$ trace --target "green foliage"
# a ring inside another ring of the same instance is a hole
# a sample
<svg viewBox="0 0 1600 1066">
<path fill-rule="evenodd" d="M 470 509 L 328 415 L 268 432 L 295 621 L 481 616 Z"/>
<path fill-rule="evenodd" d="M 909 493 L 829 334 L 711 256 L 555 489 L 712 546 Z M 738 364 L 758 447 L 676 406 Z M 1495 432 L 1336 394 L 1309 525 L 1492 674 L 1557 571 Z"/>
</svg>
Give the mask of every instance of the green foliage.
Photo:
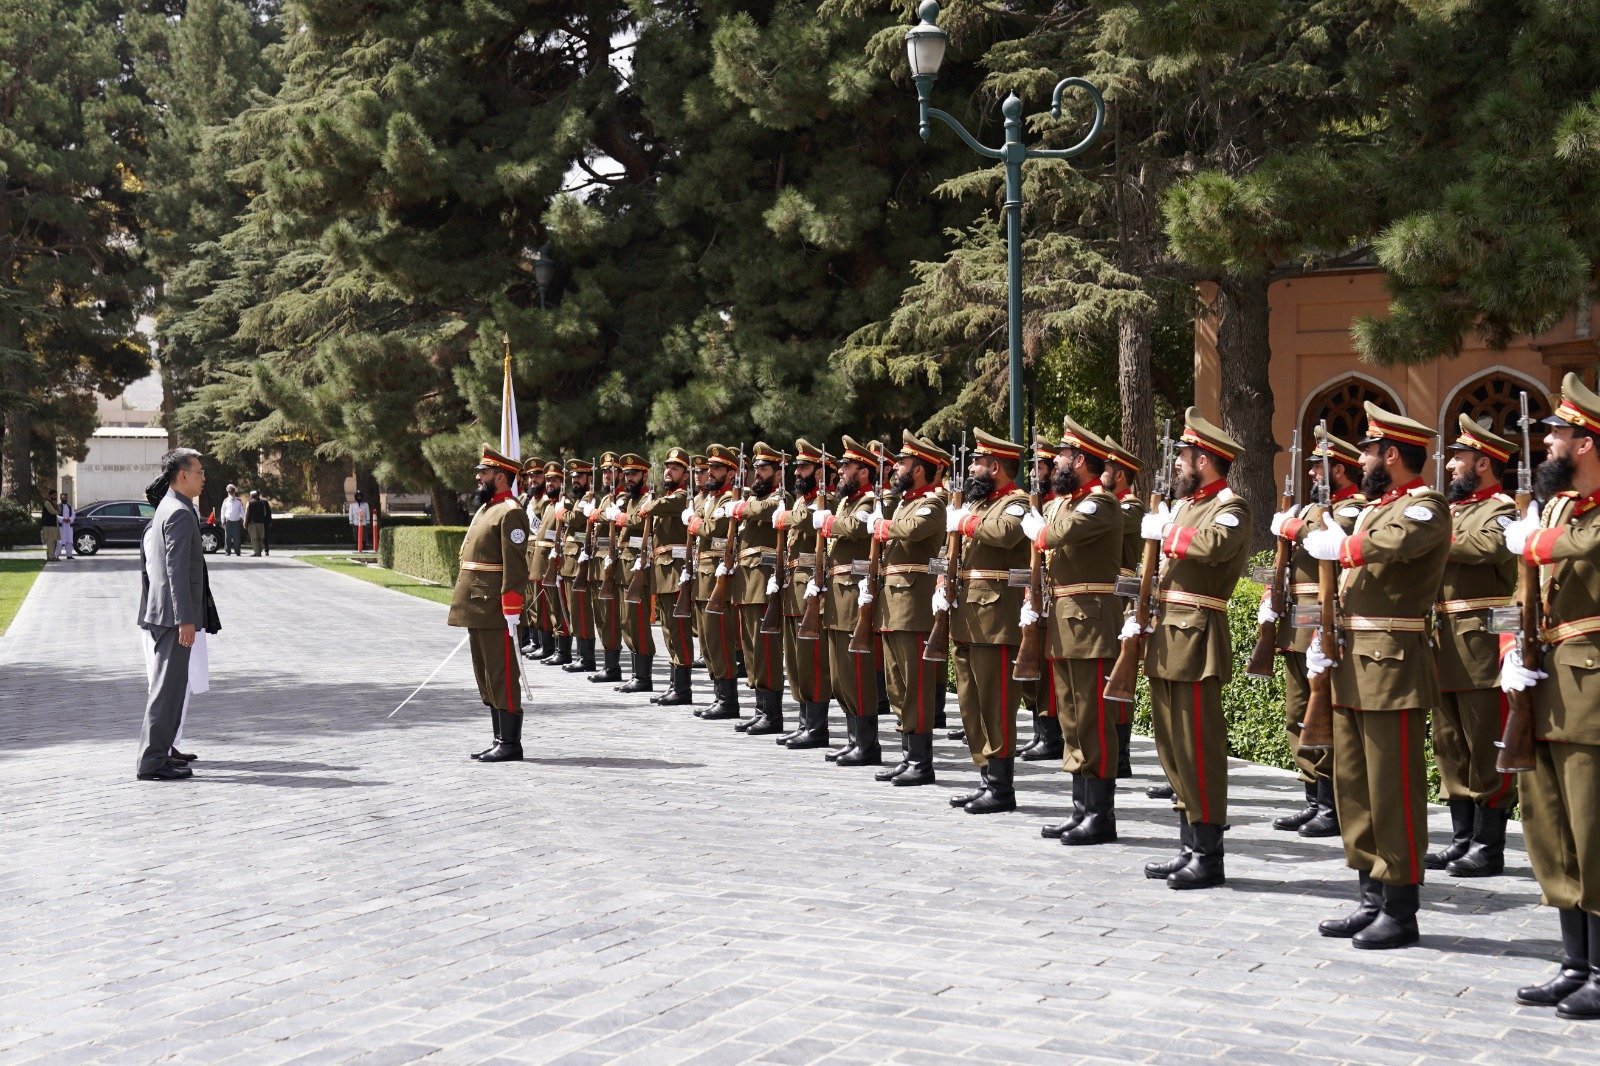
<svg viewBox="0 0 1600 1066">
<path fill-rule="evenodd" d="M 35 514 L 26 507 L 8 498 L 0 498 L 0 549 L 6 549 L 39 542 L 39 531 Z"/>
<path fill-rule="evenodd" d="M 271 544 L 276 547 L 354 546 L 355 540 L 354 531 L 345 515 L 296 515 L 274 516 L 270 532 Z M 409 526 L 421 526 L 431 528 L 431 523 L 425 516 L 380 516 L 380 540 L 391 537 L 391 530 Z"/>
<path fill-rule="evenodd" d="M 1264 587 L 1247 578 L 1240 581 L 1229 600 L 1228 615 L 1233 655 L 1233 677 L 1223 690 L 1222 697 L 1228 724 L 1230 754 L 1242 759 L 1286 769 L 1294 768 L 1284 722 L 1285 694 L 1282 668 L 1275 662 L 1273 677 L 1267 681 L 1245 676 L 1244 669 L 1254 648 L 1258 628 L 1256 618 Z M 1271 553 L 1263 553 L 1252 562 L 1256 566 L 1271 566 Z"/>
<path fill-rule="evenodd" d="M 384 536 L 380 554 L 380 564 L 397 572 L 434 582 L 447 587 L 453 587 L 457 573 L 461 547 L 466 535 L 466 527 L 401 527 Z"/>
</svg>

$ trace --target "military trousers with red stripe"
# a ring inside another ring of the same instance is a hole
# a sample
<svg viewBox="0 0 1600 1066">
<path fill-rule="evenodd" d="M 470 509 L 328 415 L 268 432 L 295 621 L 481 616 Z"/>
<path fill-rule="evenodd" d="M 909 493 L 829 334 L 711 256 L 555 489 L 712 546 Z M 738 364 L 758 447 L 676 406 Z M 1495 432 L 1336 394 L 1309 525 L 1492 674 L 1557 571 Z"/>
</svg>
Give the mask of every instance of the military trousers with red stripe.
<svg viewBox="0 0 1600 1066">
<path fill-rule="evenodd" d="M 1104 698 L 1105 684 L 1113 663 L 1111 659 L 1048 659 L 1047 690 L 1041 704 L 1041 712 L 1058 718 L 1063 738 L 1063 770 L 1089 777 L 1110 779 L 1116 776 L 1121 753 L 1118 725 L 1123 701 L 1109 701 Z"/>
<path fill-rule="evenodd" d="M 469 629 L 471 659 L 482 702 L 496 710 L 520 714 L 520 659 L 515 642 L 508 628 L 503 626 L 496 629 Z"/>
<path fill-rule="evenodd" d="M 574 579 L 563 579 L 560 586 L 564 592 L 569 635 L 582 640 L 594 639 L 595 634 L 595 622 L 593 608 L 593 594 L 586 581 L 581 585 Z"/>
<path fill-rule="evenodd" d="M 888 702 L 899 723 L 899 731 L 904 734 L 921 735 L 932 731 L 939 703 L 940 690 L 945 686 L 945 662 L 926 662 L 923 657 L 928 633 L 915 631 L 891 631 L 880 634 Z"/>
<path fill-rule="evenodd" d="M 828 670 L 832 681 L 832 695 L 846 715 L 858 718 L 865 714 L 876 714 L 878 706 L 877 657 L 874 653 L 854 654 L 849 649 L 853 630 L 828 629 L 824 631 L 823 638 L 827 645 Z"/>
<path fill-rule="evenodd" d="M 749 688 L 781 692 L 784 686 L 783 637 L 781 633 L 761 634 L 761 622 L 766 610 L 764 603 L 742 603 L 737 606 L 741 643 L 746 671 L 746 683 Z"/>
<path fill-rule="evenodd" d="M 1149 677 L 1153 733 L 1159 761 L 1174 790 L 1174 808 L 1185 813 L 1189 822 L 1221 825 L 1227 822 L 1228 782 L 1228 749 L 1227 726 L 1221 698 L 1222 680 L 1215 676 L 1187 682 Z"/>
<path fill-rule="evenodd" d="M 969 751 L 975 764 L 983 768 L 991 758 L 1012 758 L 1015 754 L 1016 715 L 1025 692 L 1036 689 L 1036 682 L 1015 682 L 1012 675 L 1017 648 L 1009 645 L 954 642 L 953 656 L 958 702 Z"/>
<path fill-rule="evenodd" d="M 831 700 L 831 683 L 828 670 L 828 647 L 826 638 L 817 640 L 802 640 L 797 637 L 801 616 L 785 614 L 783 635 L 785 668 L 792 697 L 799 703 L 826 704 Z"/>
<path fill-rule="evenodd" d="M 1427 840 L 1427 771 L 1424 749 L 1427 716 L 1425 710 L 1367 711 L 1339 707 L 1334 710 L 1333 773 L 1335 800 L 1348 867 L 1369 873 L 1374 880 L 1394 886 L 1422 884 Z"/>
<path fill-rule="evenodd" d="M 602 648 L 607 652 L 619 649 L 622 643 L 621 609 L 622 605 L 622 594 L 608 570 L 603 577 L 594 580 L 591 585 L 593 592 L 591 599 L 594 612 L 595 634 Z M 609 593 L 609 598 L 603 596 L 602 592 Z"/>
<path fill-rule="evenodd" d="M 715 680 L 729 680 L 737 677 L 738 625 L 739 620 L 736 607 L 730 603 L 722 614 L 714 614 L 706 611 L 707 600 L 696 600 L 696 619 L 701 651 L 709 676 Z"/>
<path fill-rule="evenodd" d="M 1332 748 L 1301 749 L 1299 742 L 1300 731 L 1309 702 L 1310 682 L 1306 672 L 1306 654 L 1287 649 L 1281 656 L 1285 669 L 1285 727 L 1291 752 L 1302 782 L 1312 784 L 1319 778 L 1332 778 Z"/>
<path fill-rule="evenodd" d="M 653 657 L 655 653 L 655 643 L 653 633 L 654 604 L 655 596 L 645 591 L 637 602 L 627 601 L 624 591 L 616 605 L 621 615 L 623 640 L 631 654 L 641 657 Z M 628 583 L 625 578 L 620 587 L 625 590 Z"/>
<path fill-rule="evenodd" d="M 671 665 L 680 668 L 692 666 L 693 660 L 694 618 L 692 613 L 687 617 L 675 617 L 676 597 L 659 592 L 655 597 L 657 620 Z"/>
<path fill-rule="evenodd" d="M 1468 800 L 1487 807 L 1510 808 L 1516 801 L 1515 775 L 1496 772 L 1497 742 L 1502 736 L 1509 708 L 1505 694 L 1497 688 L 1442 692 L 1440 706 L 1433 712 L 1431 725 L 1434 756 L 1440 771 L 1442 791 L 1445 799 Z"/>
</svg>

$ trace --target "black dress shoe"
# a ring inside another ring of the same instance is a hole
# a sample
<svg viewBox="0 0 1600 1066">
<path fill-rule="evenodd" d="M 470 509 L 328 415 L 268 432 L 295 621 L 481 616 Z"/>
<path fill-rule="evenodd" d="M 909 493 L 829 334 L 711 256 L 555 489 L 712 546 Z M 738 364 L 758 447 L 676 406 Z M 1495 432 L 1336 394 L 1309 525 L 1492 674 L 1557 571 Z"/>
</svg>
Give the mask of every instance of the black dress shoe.
<svg viewBox="0 0 1600 1066">
<path fill-rule="evenodd" d="M 198 757 L 193 754 L 186 754 L 179 752 L 176 748 L 172 748 L 169 753 L 169 759 L 174 760 L 178 760 L 186 763 L 196 761 Z"/>
<path fill-rule="evenodd" d="M 158 781 L 170 781 L 187 779 L 193 777 L 193 772 L 185 766 L 168 765 L 151 771 L 137 773 L 137 780 Z"/>
<path fill-rule="evenodd" d="M 1146 790 L 1147 797 L 1154 799 L 1171 799 L 1175 795 L 1173 787 L 1167 783 L 1149 786 Z"/>
</svg>

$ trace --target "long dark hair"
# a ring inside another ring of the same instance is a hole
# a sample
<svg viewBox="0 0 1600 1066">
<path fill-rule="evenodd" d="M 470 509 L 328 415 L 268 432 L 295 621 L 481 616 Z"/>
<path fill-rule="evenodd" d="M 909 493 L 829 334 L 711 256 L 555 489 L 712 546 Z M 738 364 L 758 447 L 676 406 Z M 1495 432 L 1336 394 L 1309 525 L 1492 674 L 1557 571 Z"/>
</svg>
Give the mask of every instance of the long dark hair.
<svg viewBox="0 0 1600 1066">
<path fill-rule="evenodd" d="M 145 491 L 146 498 L 152 506 L 158 506 L 161 500 L 166 497 L 177 474 L 185 468 L 190 458 L 197 458 L 201 456 L 200 452 L 191 448 L 180 447 L 171 450 L 163 455 L 160 460 L 161 473 L 148 485 Z"/>
</svg>

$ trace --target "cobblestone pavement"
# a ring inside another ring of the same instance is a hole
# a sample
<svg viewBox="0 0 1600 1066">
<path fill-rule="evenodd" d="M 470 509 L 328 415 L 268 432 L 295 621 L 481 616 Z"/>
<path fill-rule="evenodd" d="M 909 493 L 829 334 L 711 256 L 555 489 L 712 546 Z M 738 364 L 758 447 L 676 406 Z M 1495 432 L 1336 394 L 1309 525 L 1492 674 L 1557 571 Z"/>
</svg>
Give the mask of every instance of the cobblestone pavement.
<svg viewBox="0 0 1600 1066">
<path fill-rule="evenodd" d="M 539 667 L 525 763 L 482 767 L 465 758 L 487 735 L 464 652 L 396 719 L 384 717 L 458 641 L 440 607 L 285 559 L 211 560 L 224 630 L 212 647 L 213 689 L 194 708 L 185 746 L 201 755 L 192 783 L 136 783 L 133 773 L 144 685 L 132 617 L 139 575 L 128 552 L 48 568 L 0 650 L 0 1061 L 548 1061 L 704 1062 L 1187 1061 L 1511 1062 L 1592 1057 L 1600 1032 L 1510 1002 L 1515 985 L 1553 973 L 1555 921 L 1538 903 L 1518 837 L 1508 876 L 1467 883 L 1443 877 L 1425 887 L 1421 948 L 1370 954 L 1315 935 L 1315 921 L 1349 908 L 1354 886 L 1333 842 L 1273 832 L 1267 823 L 1299 795 L 1288 775 L 1236 762 L 1227 888 L 1179 894 L 1140 876 L 1142 862 L 1172 850 L 1171 815 L 1142 795 L 1155 763 L 1147 741 L 1135 753 L 1140 777 L 1121 800 L 1120 844 L 1072 850 L 1038 837 L 1039 823 L 1063 814 L 1062 778 L 1032 765 L 1019 774 L 1023 811 L 980 819 L 946 807 L 945 798 L 974 777 L 957 744 L 940 740 L 939 786 L 899 790 L 800 753 Z"/>
</svg>

